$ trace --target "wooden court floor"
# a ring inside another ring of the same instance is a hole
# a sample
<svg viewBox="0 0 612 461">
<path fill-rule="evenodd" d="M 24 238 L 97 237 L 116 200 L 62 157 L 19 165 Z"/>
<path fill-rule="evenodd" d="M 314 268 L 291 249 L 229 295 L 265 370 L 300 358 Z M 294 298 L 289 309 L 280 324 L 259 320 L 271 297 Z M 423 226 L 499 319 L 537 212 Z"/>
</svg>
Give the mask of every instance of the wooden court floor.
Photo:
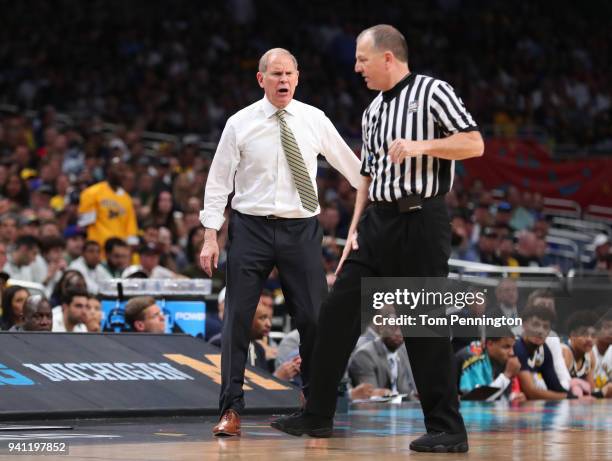
<svg viewBox="0 0 612 461">
<path fill-rule="evenodd" d="M 536 402 L 515 406 L 470 402 L 461 404 L 470 437 L 470 451 L 466 454 L 432 454 L 414 453 L 409 450 L 409 442 L 424 431 L 419 404 L 407 403 L 401 405 L 383 404 L 361 405 L 337 416 L 334 437 L 327 439 L 288 436 L 269 427 L 270 416 L 248 416 L 243 419 L 243 435 L 239 438 L 214 439 L 209 432 L 215 422 L 212 418 L 148 418 L 135 419 L 50 421 L 12 424 L 50 424 L 67 426 L 61 429 L 41 431 L 20 430 L 4 432 L 1 428 L 12 425 L 6 421 L 0 424 L 0 460 L 111 460 L 249 460 L 346 460 L 453 459 L 476 460 L 561 460 L 584 461 L 612 460 L 612 402 L 601 401 L 585 404 L 576 401 Z M 70 444 L 70 454 L 62 456 L 7 455 L 6 450 L 8 442 L 29 440 L 65 441 Z"/>
</svg>

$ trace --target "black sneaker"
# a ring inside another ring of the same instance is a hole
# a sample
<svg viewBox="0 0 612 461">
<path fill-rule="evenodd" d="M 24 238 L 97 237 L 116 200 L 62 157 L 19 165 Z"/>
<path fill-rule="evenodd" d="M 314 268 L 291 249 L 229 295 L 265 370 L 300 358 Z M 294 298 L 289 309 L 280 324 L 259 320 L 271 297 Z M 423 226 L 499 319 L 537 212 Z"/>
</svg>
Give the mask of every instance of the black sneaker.
<svg viewBox="0 0 612 461">
<path fill-rule="evenodd" d="M 281 417 L 272 421 L 270 426 L 276 429 L 295 436 L 299 436 L 306 434 L 312 437 L 325 438 L 331 437 L 333 428 L 333 418 L 328 418 L 320 417 L 303 412 L 299 412 L 288 416 Z"/>
<path fill-rule="evenodd" d="M 414 451 L 421 452 L 448 453 L 463 453 L 468 451 L 468 442 L 466 434 L 450 434 L 443 432 L 428 432 L 428 433 L 411 442 L 409 448 Z"/>
</svg>

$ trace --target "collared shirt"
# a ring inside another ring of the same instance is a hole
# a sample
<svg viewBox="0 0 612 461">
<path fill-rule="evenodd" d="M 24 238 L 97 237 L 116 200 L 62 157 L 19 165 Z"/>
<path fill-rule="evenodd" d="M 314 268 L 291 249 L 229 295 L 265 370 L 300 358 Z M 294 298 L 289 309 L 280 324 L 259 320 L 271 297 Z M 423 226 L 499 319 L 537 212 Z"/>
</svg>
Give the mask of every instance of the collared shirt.
<svg viewBox="0 0 612 461">
<path fill-rule="evenodd" d="M 460 132 L 478 131 L 477 125 L 452 87 L 446 82 L 425 75 L 410 73 L 391 89 L 379 93 L 365 111 L 362 118 L 362 164 L 361 173 L 372 178 L 369 191 L 369 198 L 373 201 L 393 201 L 412 195 L 427 197 L 443 195 L 451 189 L 454 176 L 454 161 L 427 155 L 408 157 L 398 164 L 391 162 L 387 152 L 394 139 L 404 139 L 418 141 L 444 138 Z"/>
<path fill-rule="evenodd" d="M 231 205 L 233 209 L 245 214 L 260 216 L 274 215 L 287 218 L 305 218 L 314 216 L 319 213 L 319 206 L 313 213 L 303 209 L 281 142 L 279 121 L 274 114 L 279 110 L 264 98 L 241 110 L 228 119 L 217 148 L 207 180 L 204 201 L 204 208 L 200 213 L 200 220 L 205 227 L 219 230 L 224 221 L 223 214 L 229 193 L 236 190 Z M 321 110 L 293 99 L 286 107 L 285 121 L 294 134 L 316 192 L 317 154 L 323 154 L 332 166 L 342 173 L 355 188 L 360 182 L 360 163 L 357 157 L 341 137 L 331 122 Z"/>
</svg>

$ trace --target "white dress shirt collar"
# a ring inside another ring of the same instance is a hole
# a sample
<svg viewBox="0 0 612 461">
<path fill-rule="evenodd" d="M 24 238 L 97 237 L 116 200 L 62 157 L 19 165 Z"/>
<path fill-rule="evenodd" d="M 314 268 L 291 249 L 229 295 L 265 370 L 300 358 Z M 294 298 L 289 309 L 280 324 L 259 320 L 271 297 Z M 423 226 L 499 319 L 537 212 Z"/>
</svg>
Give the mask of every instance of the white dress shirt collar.
<svg viewBox="0 0 612 461">
<path fill-rule="evenodd" d="M 272 104 L 264 94 L 262 101 L 262 107 L 266 118 L 269 118 L 275 114 L 280 109 Z M 289 103 L 284 109 L 284 110 L 291 115 L 296 115 L 296 110 L 297 106 L 292 99 Z"/>
</svg>

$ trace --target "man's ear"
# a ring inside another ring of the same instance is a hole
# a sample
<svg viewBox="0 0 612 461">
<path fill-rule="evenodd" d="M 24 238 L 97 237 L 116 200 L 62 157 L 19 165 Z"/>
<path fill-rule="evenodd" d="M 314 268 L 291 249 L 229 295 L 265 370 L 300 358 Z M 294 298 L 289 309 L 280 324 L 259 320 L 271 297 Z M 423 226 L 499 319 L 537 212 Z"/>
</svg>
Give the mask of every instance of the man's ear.
<svg viewBox="0 0 612 461">
<path fill-rule="evenodd" d="M 393 62 L 395 59 L 395 57 L 391 51 L 385 51 L 383 57 L 384 55 L 385 64 L 386 66 L 390 66 Z"/>
<path fill-rule="evenodd" d="M 144 331 L 145 327 L 144 325 L 144 321 L 140 320 L 136 320 L 134 323 L 134 329 L 136 332 L 140 332 Z"/>
<path fill-rule="evenodd" d="M 259 85 L 262 89 L 264 87 L 263 84 L 263 80 L 264 76 L 262 72 L 257 72 L 256 77 Z"/>
</svg>

